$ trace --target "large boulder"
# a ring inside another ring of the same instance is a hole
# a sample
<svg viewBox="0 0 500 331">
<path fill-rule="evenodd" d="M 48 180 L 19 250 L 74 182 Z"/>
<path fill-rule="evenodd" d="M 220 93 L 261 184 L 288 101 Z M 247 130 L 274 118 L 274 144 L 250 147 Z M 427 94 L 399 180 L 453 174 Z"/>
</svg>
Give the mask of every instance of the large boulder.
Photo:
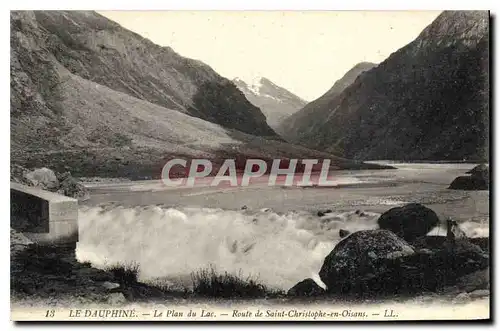
<svg viewBox="0 0 500 331">
<path fill-rule="evenodd" d="M 413 203 L 400 207 L 396 207 L 389 210 L 382 214 L 377 221 L 380 228 L 392 231 L 393 232 L 400 237 L 410 242 L 419 237 L 424 236 L 439 223 L 439 219 L 436 213 L 432 210 L 418 203 Z"/>
<path fill-rule="evenodd" d="M 405 241 L 388 230 L 378 230 L 366 230 L 354 232 L 343 240 L 338 243 L 332 251 L 325 259 L 322 267 L 319 273 L 320 278 L 326 284 L 328 292 L 343 293 L 361 293 L 367 290 L 372 279 L 381 278 L 379 277 L 387 271 L 383 261 L 388 260 L 395 259 L 414 254 L 414 249 Z"/>
<path fill-rule="evenodd" d="M 437 292 L 447 287 L 456 285 L 461 277 L 489 267 L 489 256 L 478 246 L 472 243 L 466 238 L 450 238 L 444 237 L 440 240 L 434 240 L 426 241 L 424 247 L 411 246 L 405 241 L 388 230 L 368 230 L 355 232 L 340 242 L 326 258 L 319 274 L 322 280 L 327 286 L 327 291 L 331 294 L 347 297 L 359 297 L 392 295 L 397 294 L 414 294 L 432 291 Z"/>
<path fill-rule="evenodd" d="M 444 240 L 443 246 L 432 249 L 417 249 L 414 255 L 402 259 L 388 268 L 396 270 L 402 283 L 401 287 L 407 292 L 436 291 L 442 290 L 446 287 L 455 286 L 463 276 L 464 276 L 489 267 L 489 256 L 478 246 L 472 243 L 466 238 L 452 240 Z"/>
<path fill-rule="evenodd" d="M 468 176 L 460 176 L 454 179 L 448 188 L 458 190 L 488 190 L 490 178 L 489 173 L 489 166 L 485 164 L 481 164 L 466 172 L 466 174 L 471 174 Z"/>
<path fill-rule="evenodd" d="M 57 189 L 59 185 L 59 181 L 54 171 L 44 167 L 45 168 L 39 168 L 25 174 L 25 178 L 34 186 L 49 190 Z"/>
<path fill-rule="evenodd" d="M 318 296 L 324 294 L 325 290 L 318 285 L 313 279 L 308 278 L 293 286 L 287 293 L 287 296 L 300 297 L 309 297 Z"/>
<path fill-rule="evenodd" d="M 489 190 L 489 180 L 484 177 L 471 175 L 472 176 L 460 176 L 454 179 L 448 188 L 456 190 Z"/>
</svg>

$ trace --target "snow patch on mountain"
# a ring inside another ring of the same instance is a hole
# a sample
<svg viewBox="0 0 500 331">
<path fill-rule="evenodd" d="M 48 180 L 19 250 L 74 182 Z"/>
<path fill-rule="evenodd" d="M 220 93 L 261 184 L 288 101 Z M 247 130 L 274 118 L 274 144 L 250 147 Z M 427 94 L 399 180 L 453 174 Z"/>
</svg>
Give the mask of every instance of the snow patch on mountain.
<svg viewBox="0 0 500 331">
<path fill-rule="evenodd" d="M 255 78 L 247 80 L 236 78 L 232 81 L 245 95 L 245 96 L 251 103 L 260 108 L 266 117 L 268 125 L 272 128 L 276 128 L 283 120 L 302 108 L 307 102 L 285 89 L 277 85 L 265 77 L 255 77 Z"/>
<path fill-rule="evenodd" d="M 262 86 L 262 77 L 255 77 L 250 83 L 249 85 L 247 82 L 247 85 L 250 91 L 257 95 L 260 95 L 260 90 Z"/>
</svg>

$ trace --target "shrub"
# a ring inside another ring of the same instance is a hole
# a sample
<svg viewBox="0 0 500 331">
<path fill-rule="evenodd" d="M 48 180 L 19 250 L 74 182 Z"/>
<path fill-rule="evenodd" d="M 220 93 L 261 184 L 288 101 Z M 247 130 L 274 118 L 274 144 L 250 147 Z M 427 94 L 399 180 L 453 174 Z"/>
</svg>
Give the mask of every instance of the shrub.
<svg viewBox="0 0 500 331">
<path fill-rule="evenodd" d="M 123 285 L 130 285 L 134 284 L 138 282 L 138 275 L 140 266 L 137 262 L 132 262 L 126 265 L 114 265 L 106 269 L 106 271 L 110 272 L 114 277 L 116 281 Z"/>
<path fill-rule="evenodd" d="M 240 270 L 239 274 L 235 275 L 225 272 L 223 274 L 219 274 L 213 266 L 191 273 L 191 277 L 193 285 L 193 293 L 197 295 L 208 297 L 229 298 L 251 298 L 264 297 L 269 294 L 269 290 L 263 285 L 258 283 L 257 279 L 253 279 L 251 276 L 243 277 Z"/>
</svg>

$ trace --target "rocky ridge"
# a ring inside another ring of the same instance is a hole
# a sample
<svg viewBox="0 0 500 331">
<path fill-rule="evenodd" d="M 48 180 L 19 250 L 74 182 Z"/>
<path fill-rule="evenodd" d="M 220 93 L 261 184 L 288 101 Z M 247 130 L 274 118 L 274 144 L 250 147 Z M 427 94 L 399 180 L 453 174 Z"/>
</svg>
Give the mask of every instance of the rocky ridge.
<svg viewBox="0 0 500 331">
<path fill-rule="evenodd" d="M 321 105 L 310 112 L 304 120 L 293 122 L 291 136 L 285 138 L 319 150 L 335 153 L 348 158 L 367 160 L 488 160 L 489 146 L 489 13 L 485 11 L 445 11 L 436 18 L 415 40 L 392 54 L 376 67 L 364 73 L 338 95 L 310 103 L 314 105 L 321 101 Z M 305 112 L 299 111 L 295 117 Z"/>
</svg>

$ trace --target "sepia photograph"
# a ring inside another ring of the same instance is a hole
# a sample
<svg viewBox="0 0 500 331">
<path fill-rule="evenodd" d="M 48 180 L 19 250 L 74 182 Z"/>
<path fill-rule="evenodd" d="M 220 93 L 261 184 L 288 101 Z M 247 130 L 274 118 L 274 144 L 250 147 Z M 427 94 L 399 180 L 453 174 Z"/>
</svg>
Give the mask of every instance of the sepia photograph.
<svg viewBox="0 0 500 331">
<path fill-rule="evenodd" d="M 490 12 L 486 10 L 270 10 L 266 11 L 234 10 L 11 10 L 10 15 L 10 316 L 12 321 L 247 321 L 330 321 L 490 320 L 490 119 Z"/>
</svg>

